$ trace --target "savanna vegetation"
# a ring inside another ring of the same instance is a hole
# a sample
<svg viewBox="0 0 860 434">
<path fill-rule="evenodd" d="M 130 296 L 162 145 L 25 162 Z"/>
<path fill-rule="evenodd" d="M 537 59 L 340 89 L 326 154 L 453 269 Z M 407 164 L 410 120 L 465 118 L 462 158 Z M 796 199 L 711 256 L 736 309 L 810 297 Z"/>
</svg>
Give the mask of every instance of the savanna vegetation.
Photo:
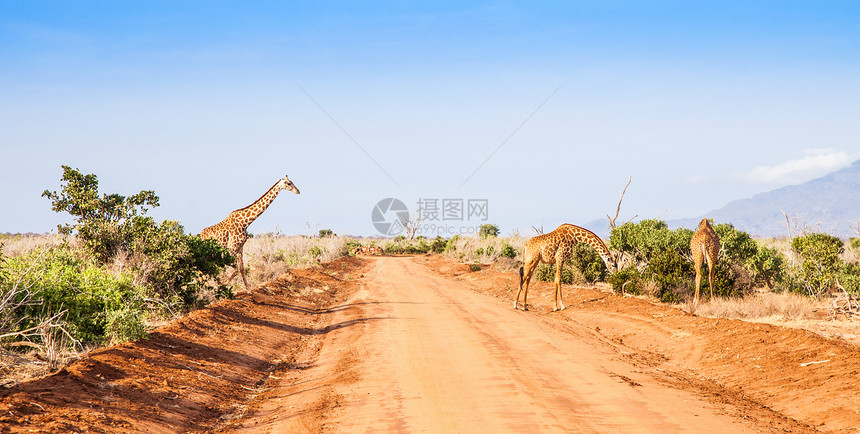
<svg viewBox="0 0 860 434">
<path fill-rule="evenodd" d="M 63 357 L 103 344 L 138 339 L 145 336 L 148 327 L 220 299 L 232 297 L 233 284 L 219 280 L 224 270 L 236 263 L 230 254 L 213 240 L 205 240 L 187 232 L 178 221 L 166 220 L 159 222 L 147 215 L 160 201 L 154 191 L 144 190 L 129 196 L 113 193 L 100 193 L 98 177 L 63 165 L 60 190 L 46 190 L 42 195 L 50 201 L 51 209 L 68 217 L 70 222 L 58 226 L 56 235 L 34 236 L 12 235 L 0 236 L 0 350 L 6 357 L 17 358 L 25 351 L 34 350 L 53 369 Z M 271 235 L 251 238 L 245 247 L 247 266 L 251 283 L 263 283 L 291 267 L 330 261 L 348 252 L 348 241 L 329 230 L 321 230 L 318 237 L 280 237 Z"/>
<path fill-rule="evenodd" d="M 187 233 L 178 220 L 157 221 L 146 214 L 160 204 L 155 191 L 143 190 L 130 196 L 100 193 L 97 176 L 64 166 L 59 191 L 43 191 L 53 210 L 71 219 L 58 227 L 55 236 L 0 236 L 0 351 L 10 358 L 35 349 L 51 368 L 56 367 L 63 353 L 77 352 L 102 344 L 142 338 L 149 327 L 222 298 L 230 298 L 235 284 L 218 279 L 236 262 L 218 243 Z M 708 304 L 714 313 L 740 310 L 738 301 L 752 294 L 796 294 L 795 300 L 814 300 L 839 292 L 848 300 L 860 294 L 860 239 L 842 240 L 824 233 L 809 233 L 789 239 L 755 239 L 728 223 L 713 222 L 722 244 L 713 290 L 716 300 Z M 474 236 L 359 239 L 341 236 L 326 228 L 313 235 L 259 234 L 248 239 L 244 249 L 246 273 L 252 287 L 270 280 L 294 267 L 311 266 L 354 253 L 359 246 L 376 246 L 384 255 L 440 254 L 468 264 L 476 272 L 491 264 L 509 272 L 519 267 L 526 238 L 515 232 L 504 238 L 498 226 L 485 223 Z M 579 243 L 563 269 L 562 283 L 591 284 L 601 281 L 618 293 L 643 296 L 671 303 L 684 303 L 692 297 L 694 274 L 689 243 L 694 231 L 684 228 L 671 230 L 663 220 L 647 219 L 614 227 L 606 245 L 619 256 L 620 270 L 611 274 L 593 248 Z M 806 302 L 770 297 L 761 309 L 803 311 Z M 541 265 L 533 278 L 552 282 L 555 269 L 550 265 Z M 702 279 L 703 294 L 711 293 L 707 278 Z"/>
</svg>

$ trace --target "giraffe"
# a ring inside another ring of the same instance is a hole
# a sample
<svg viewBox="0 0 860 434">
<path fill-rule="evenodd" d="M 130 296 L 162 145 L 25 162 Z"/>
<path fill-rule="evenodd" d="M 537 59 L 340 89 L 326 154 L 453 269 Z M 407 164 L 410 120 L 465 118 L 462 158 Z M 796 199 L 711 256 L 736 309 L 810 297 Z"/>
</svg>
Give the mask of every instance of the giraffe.
<svg viewBox="0 0 860 434">
<path fill-rule="evenodd" d="M 594 248 L 609 270 L 617 270 L 617 259 L 613 257 L 603 241 L 591 231 L 581 227 L 565 223 L 549 233 L 537 236 L 528 240 L 523 249 L 523 266 L 519 269 L 520 281 L 519 290 L 514 305 L 514 310 L 518 308 L 520 293 L 523 293 L 523 311 L 528 310 L 526 303 L 529 281 L 540 262 L 555 264 L 555 307 L 553 311 L 557 311 L 565 309 L 562 299 L 561 290 L 561 271 L 563 264 L 571 254 L 574 246 L 577 242 L 583 242 Z"/>
<path fill-rule="evenodd" d="M 714 271 L 720 248 L 720 241 L 718 236 L 709 223 L 707 218 L 703 218 L 700 223 L 697 231 L 692 238 L 690 243 L 696 273 L 695 286 L 694 305 L 697 305 L 699 296 L 701 279 L 701 270 L 703 259 L 707 260 L 709 275 L 709 284 L 711 300 L 713 297 L 713 283 Z"/>
<path fill-rule="evenodd" d="M 244 244 L 248 238 L 247 229 L 250 224 L 263 213 L 274 200 L 281 190 L 289 190 L 299 195 L 299 189 L 286 177 L 277 181 L 264 195 L 247 207 L 233 211 L 224 220 L 217 224 L 201 230 L 200 237 L 204 239 L 214 239 L 231 253 L 236 259 L 236 270 L 230 277 L 228 281 L 232 281 L 237 272 L 240 273 L 246 290 L 248 290 L 248 286 L 243 265 L 242 253 Z"/>
</svg>

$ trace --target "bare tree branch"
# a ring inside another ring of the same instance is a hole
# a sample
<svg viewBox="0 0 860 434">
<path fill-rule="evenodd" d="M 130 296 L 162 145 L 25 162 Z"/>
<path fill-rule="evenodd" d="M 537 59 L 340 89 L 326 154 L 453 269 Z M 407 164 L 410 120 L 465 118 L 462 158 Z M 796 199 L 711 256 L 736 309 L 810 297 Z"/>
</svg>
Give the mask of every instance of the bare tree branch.
<svg viewBox="0 0 860 434">
<path fill-rule="evenodd" d="M 632 181 L 632 176 L 631 176 L 622 191 L 617 206 L 615 216 L 611 218 L 607 213 L 607 217 L 609 221 L 609 225 L 611 229 L 616 229 L 616 224 L 615 222 L 619 215 L 622 202 L 627 189 Z M 632 220 L 635 216 L 628 221 Z"/>
<path fill-rule="evenodd" d="M 422 212 L 418 212 L 410 215 L 406 223 L 404 228 L 406 233 L 405 235 L 408 240 L 412 240 L 415 236 L 420 227 L 423 220 L 424 216 Z"/>
</svg>

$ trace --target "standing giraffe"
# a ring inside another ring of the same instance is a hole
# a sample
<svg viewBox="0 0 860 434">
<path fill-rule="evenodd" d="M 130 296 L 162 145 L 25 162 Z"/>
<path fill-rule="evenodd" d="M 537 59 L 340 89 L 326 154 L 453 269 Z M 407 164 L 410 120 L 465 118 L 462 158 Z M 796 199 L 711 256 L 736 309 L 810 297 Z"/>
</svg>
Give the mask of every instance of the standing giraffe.
<svg viewBox="0 0 860 434">
<path fill-rule="evenodd" d="M 570 224 L 563 224 L 552 232 L 534 237 L 527 241 L 523 249 L 523 267 L 519 269 L 520 281 L 519 290 L 514 305 L 514 310 L 518 308 L 520 293 L 523 293 L 523 311 L 528 310 L 526 303 L 529 281 L 540 262 L 555 264 L 555 311 L 566 309 L 562 301 L 561 288 L 561 270 L 564 263 L 572 253 L 573 247 L 577 242 L 583 242 L 593 247 L 609 269 L 613 270 L 617 269 L 616 259 L 612 256 L 609 250 L 601 239 L 589 230 Z"/>
<path fill-rule="evenodd" d="M 241 274 L 246 290 L 248 286 L 243 265 L 243 247 L 248 237 L 247 230 L 248 226 L 263 213 L 274 200 L 281 190 L 289 190 L 299 195 L 299 191 L 293 183 L 286 177 L 277 181 L 263 196 L 247 207 L 233 211 L 224 220 L 217 224 L 201 230 L 200 237 L 204 239 L 210 238 L 215 240 L 236 258 L 236 270 L 230 277 L 228 282 L 234 278 L 237 272 Z"/>
<path fill-rule="evenodd" d="M 720 248 L 720 241 L 718 236 L 705 217 L 700 223 L 697 231 L 692 238 L 690 243 L 696 273 L 695 286 L 694 305 L 697 305 L 699 296 L 701 279 L 701 270 L 703 259 L 707 260 L 709 275 L 709 286 L 711 299 L 713 299 L 713 283 L 714 271 Z"/>
</svg>

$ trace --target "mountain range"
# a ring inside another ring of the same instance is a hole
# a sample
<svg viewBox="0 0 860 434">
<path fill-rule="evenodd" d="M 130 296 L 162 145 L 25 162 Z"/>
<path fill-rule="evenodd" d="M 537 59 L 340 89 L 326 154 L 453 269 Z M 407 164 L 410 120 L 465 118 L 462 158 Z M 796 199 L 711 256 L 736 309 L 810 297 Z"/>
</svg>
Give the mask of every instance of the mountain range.
<svg viewBox="0 0 860 434">
<path fill-rule="evenodd" d="M 840 237 L 859 236 L 858 232 L 853 229 L 860 225 L 860 160 L 856 160 L 848 167 L 800 184 L 787 186 L 755 195 L 749 198 L 732 201 L 724 206 L 697 217 L 667 221 L 670 228 L 684 227 L 695 229 L 702 218 L 706 217 L 711 218 L 718 223 L 731 223 L 737 228 L 757 237 L 776 237 L 793 236 L 803 232 L 823 232 Z M 590 227 L 601 228 L 606 227 L 606 218 L 589 223 Z M 608 230 L 601 231 L 594 231 L 601 236 L 608 236 Z"/>
</svg>

